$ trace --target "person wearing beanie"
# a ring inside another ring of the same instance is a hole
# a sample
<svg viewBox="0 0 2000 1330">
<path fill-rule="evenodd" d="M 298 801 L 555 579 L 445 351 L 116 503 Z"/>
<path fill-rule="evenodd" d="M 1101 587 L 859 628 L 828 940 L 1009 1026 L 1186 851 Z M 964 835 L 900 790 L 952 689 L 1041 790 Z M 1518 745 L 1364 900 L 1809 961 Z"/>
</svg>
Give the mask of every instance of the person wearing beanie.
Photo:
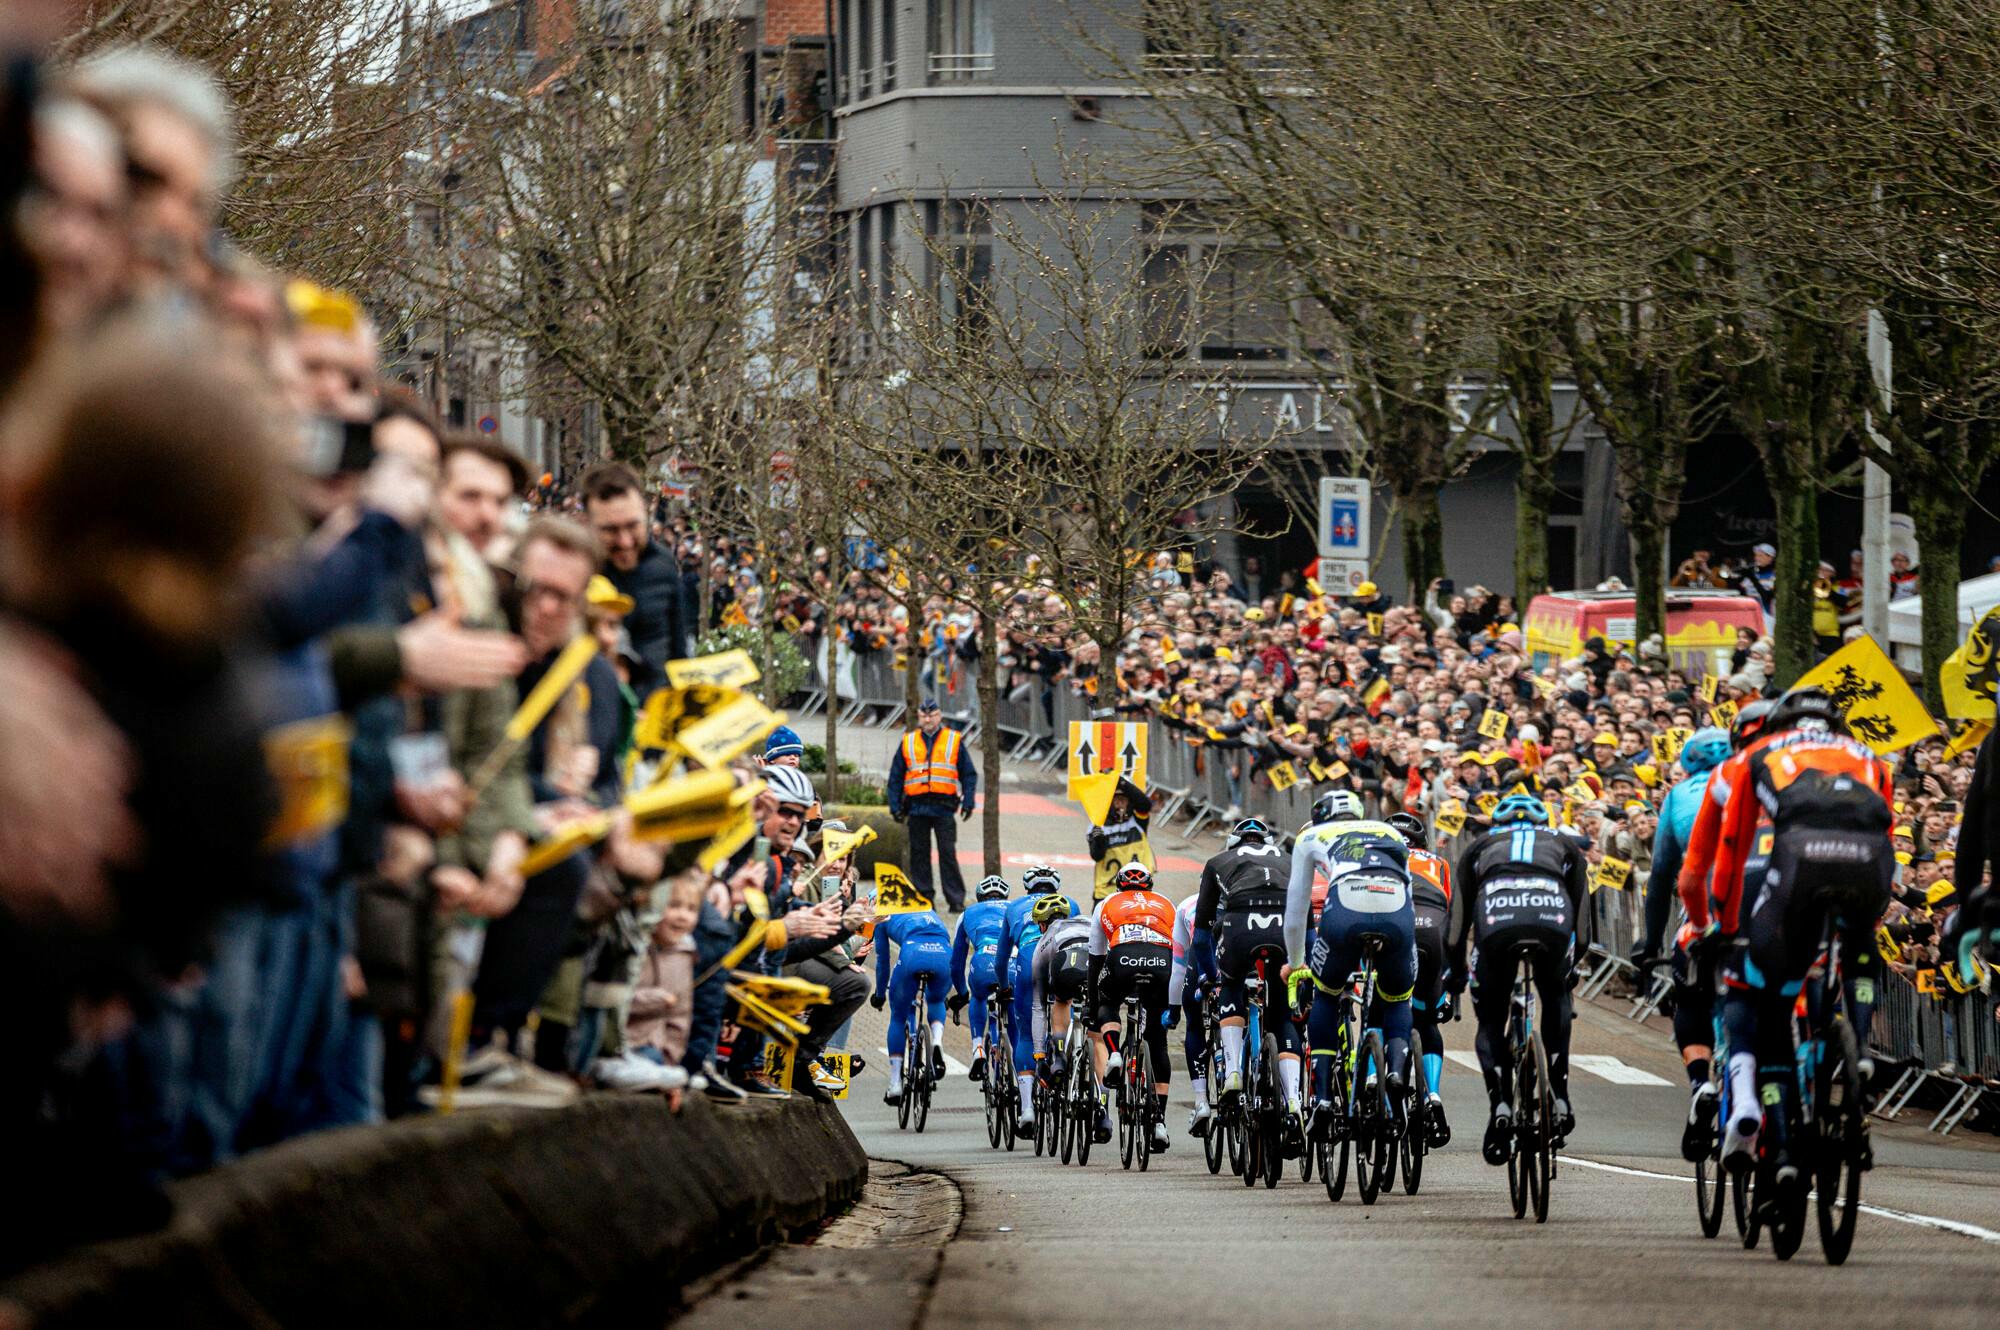
<svg viewBox="0 0 2000 1330">
<path fill-rule="evenodd" d="M 804 749 L 803 743 L 799 735 L 789 727 L 781 725 L 772 731 L 766 741 L 764 759 L 765 765 L 782 765 L 796 768 L 801 765 Z"/>
</svg>

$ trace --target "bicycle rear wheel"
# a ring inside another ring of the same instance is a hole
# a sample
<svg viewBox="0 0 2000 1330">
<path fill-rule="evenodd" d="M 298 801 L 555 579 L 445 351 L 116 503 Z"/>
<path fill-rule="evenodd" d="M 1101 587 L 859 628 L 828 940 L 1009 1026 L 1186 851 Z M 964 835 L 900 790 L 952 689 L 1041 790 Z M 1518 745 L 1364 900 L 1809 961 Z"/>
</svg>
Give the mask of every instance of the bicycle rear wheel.
<svg viewBox="0 0 2000 1330">
<path fill-rule="evenodd" d="M 1537 1223 L 1545 1223 L 1547 1219 L 1557 1137 L 1560 1127 L 1555 1117 L 1554 1098 L 1545 1049 L 1538 1032 L 1530 1032 L 1524 1066 L 1532 1067 L 1534 1086 L 1532 1095 L 1523 1092 L 1516 1095 L 1524 1106 L 1533 1104 L 1533 1120 L 1523 1123 L 1529 1133 L 1523 1143 L 1533 1151 L 1531 1157 L 1523 1162 L 1527 1165 L 1529 1197 Z"/>
<path fill-rule="evenodd" d="M 1514 1091 L 1515 1114 L 1507 1164 L 1510 1202 L 1516 1218 L 1524 1218 L 1529 1208 L 1531 1163 L 1524 1149 L 1524 1117 L 1531 1112 L 1532 1064 L 1526 1047 L 1516 1043 L 1514 1053 Z"/>
<path fill-rule="evenodd" d="M 1076 1117 L 1074 1131 L 1076 1146 L 1076 1161 L 1079 1166 L 1087 1165 L 1097 1126 L 1098 1098 L 1088 1062 L 1091 1055 L 1086 1045 L 1079 1050 L 1076 1059 L 1078 1065 L 1073 1072 L 1076 1088 L 1076 1095 L 1073 1104 Z"/>
<path fill-rule="evenodd" d="M 1757 1192 L 1753 1170 L 1732 1173 L 1730 1181 L 1731 1207 L 1742 1247 L 1747 1250 L 1756 1248 L 1761 1235 L 1762 1220 L 1757 1207 Z"/>
<path fill-rule="evenodd" d="M 1420 1052 L 1413 1048 L 1410 1055 L 1410 1074 L 1405 1127 L 1401 1143 L 1403 1174 L 1403 1188 L 1406 1195 L 1415 1196 L 1419 1190 L 1428 1147 L 1429 1115 L 1429 1087 Z"/>
<path fill-rule="evenodd" d="M 1134 1055 L 1128 1059 L 1124 1080 L 1133 1099 L 1137 1161 L 1140 1172 L 1147 1172 L 1152 1150 L 1153 1122 L 1155 1114 L 1153 1085 L 1154 1077 L 1150 1064 L 1150 1050 L 1142 1039 L 1138 1044 Z"/>
<path fill-rule="evenodd" d="M 1136 1105 L 1131 1095 L 1132 1073 L 1135 1069 L 1134 1059 L 1129 1059 L 1116 1096 L 1116 1107 L 1121 1167 L 1127 1170 L 1132 1169 L 1137 1157 Z"/>
<path fill-rule="evenodd" d="M 1803 1241 L 1808 1203 L 1806 1176 L 1802 1173 L 1788 1187 L 1773 1186 L 1773 1205 L 1770 1223 L 1773 1255 L 1780 1261 L 1787 1261 L 1796 1253 Z"/>
<path fill-rule="evenodd" d="M 921 1135 L 925 1130 L 932 1097 L 933 1083 L 930 1043 L 927 1037 L 920 1041 L 915 1090 L 916 1103 L 913 1109 L 914 1130 Z"/>
<path fill-rule="evenodd" d="M 1718 1147 L 1695 1163 L 1695 1183 L 1698 1219 L 1704 1237 L 1713 1238 L 1718 1235 L 1723 1217 L 1726 1182 L 1720 1160 Z"/>
<path fill-rule="evenodd" d="M 1202 1138 L 1204 1161 L 1211 1175 L 1219 1175 L 1227 1150 L 1227 1129 L 1224 1117 L 1219 1111 L 1211 1114 Z"/>
<path fill-rule="evenodd" d="M 1335 1056 L 1330 1082 L 1330 1090 L 1333 1106 L 1331 1119 L 1323 1126 L 1328 1152 L 1321 1162 L 1322 1177 L 1330 1201 L 1338 1203 L 1344 1195 L 1349 1171 L 1352 1130 L 1350 1107 L 1349 1078 L 1343 1053 Z"/>
<path fill-rule="evenodd" d="M 1263 1105 L 1263 1133 L 1264 1141 L 1263 1180 L 1266 1189 L 1275 1189 L 1282 1174 L 1284 1165 L 1283 1148 L 1286 1108 L 1279 1080 L 1278 1042 L 1276 1035 L 1267 1031 L 1263 1038 L 1263 1051 L 1260 1081 L 1260 1099 Z"/>
<path fill-rule="evenodd" d="M 1372 1030 L 1363 1035 L 1353 1074 L 1357 1098 L 1353 1144 L 1357 1190 L 1363 1205 L 1374 1205 L 1385 1180 L 1386 1160 L 1389 1149 L 1386 1066 L 1380 1036 Z"/>
<path fill-rule="evenodd" d="M 898 1105 L 898 1130 L 905 1130 L 909 1128 L 913 1108 L 914 1092 L 914 1077 L 912 1073 L 917 1047 L 915 1035 L 906 1033 L 902 1078 L 902 1093 Z"/>
<path fill-rule="evenodd" d="M 1857 1041 L 1852 1027 L 1843 1020 L 1834 1024 L 1815 1075 L 1815 1125 L 1817 1132 L 1815 1167 L 1817 1219 L 1823 1252 L 1828 1264 L 1841 1265 L 1850 1253 L 1861 1202 L 1861 1170 L 1858 1165 L 1863 1144 L 1865 1125 Z"/>
</svg>

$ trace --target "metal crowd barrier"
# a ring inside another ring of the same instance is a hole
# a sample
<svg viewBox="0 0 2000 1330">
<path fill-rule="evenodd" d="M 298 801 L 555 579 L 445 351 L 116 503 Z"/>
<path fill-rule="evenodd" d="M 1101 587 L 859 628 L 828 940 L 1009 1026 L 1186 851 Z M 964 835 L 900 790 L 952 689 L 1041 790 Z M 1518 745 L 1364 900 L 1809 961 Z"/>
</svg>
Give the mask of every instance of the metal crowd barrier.
<svg viewBox="0 0 2000 1330">
<path fill-rule="evenodd" d="M 1945 1098 L 1926 1126 L 1945 1136 L 1964 1122 L 1985 1096 L 2000 1094 L 2000 1024 L 1994 1017 L 1995 996 L 1983 992 L 1925 994 L 1902 974 L 1890 972 L 1879 989 L 1876 1020 L 1868 1045 L 1879 1056 L 1909 1063 L 1875 1109 L 1876 1115 L 1893 1120 L 1908 1108 L 1925 1087 L 1937 1086 Z"/>
</svg>

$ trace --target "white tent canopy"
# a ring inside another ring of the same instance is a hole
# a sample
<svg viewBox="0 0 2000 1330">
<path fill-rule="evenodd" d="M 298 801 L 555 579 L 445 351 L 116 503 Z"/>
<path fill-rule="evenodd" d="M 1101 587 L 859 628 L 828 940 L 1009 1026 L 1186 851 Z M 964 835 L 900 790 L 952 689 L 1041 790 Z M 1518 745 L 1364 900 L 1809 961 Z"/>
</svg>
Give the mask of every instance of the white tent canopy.
<svg viewBox="0 0 2000 1330">
<path fill-rule="evenodd" d="M 1894 661 L 1905 670 L 1918 670 L 1920 665 L 1922 595 L 1892 601 L 1889 610 L 1889 634 Z M 2000 572 L 1974 578 L 1958 584 L 1958 637 L 1962 641 L 1977 621 L 1987 610 L 2000 603 Z"/>
</svg>

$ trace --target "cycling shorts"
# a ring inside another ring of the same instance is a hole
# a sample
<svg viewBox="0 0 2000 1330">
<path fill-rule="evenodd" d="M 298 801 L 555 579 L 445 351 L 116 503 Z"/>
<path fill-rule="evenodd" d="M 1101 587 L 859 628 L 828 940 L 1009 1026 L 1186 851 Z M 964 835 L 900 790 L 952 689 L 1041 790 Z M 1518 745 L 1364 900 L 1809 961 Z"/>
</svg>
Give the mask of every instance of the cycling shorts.
<svg viewBox="0 0 2000 1330">
<path fill-rule="evenodd" d="M 1215 940 L 1218 976 L 1216 1011 L 1219 1018 L 1241 1017 L 1244 1013 L 1244 978 L 1253 972 L 1257 953 L 1262 949 L 1269 952 L 1266 979 L 1277 986 L 1285 955 L 1283 908 L 1279 906 L 1269 909 L 1232 910 L 1217 915 L 1215 926 Z"/>
<path fill-rule="evenodd" d="M 1119 1022 L 1120 1004 L 1127 995 L 1137 996 L 1145 1006 L 1151 1019 L 1157 1021 L 1167 1007 L 1167 989 L 1171 968 L 1171 948 L 1151 944 L 1132 943 L 1111 947 L 1099 975 L 1092 1023 L 1098 1027 Z"/>
<path fill-rule="evenodd" d="M 1052 948 L 1045 945 L 1037 951 L 1036 963 L 1042 998 L 1053 1005 L 1083 999 L 1088 990 L 1089 958 L 1087 941 L 1078 939 L 1068 944 Z"/>
</svg>

